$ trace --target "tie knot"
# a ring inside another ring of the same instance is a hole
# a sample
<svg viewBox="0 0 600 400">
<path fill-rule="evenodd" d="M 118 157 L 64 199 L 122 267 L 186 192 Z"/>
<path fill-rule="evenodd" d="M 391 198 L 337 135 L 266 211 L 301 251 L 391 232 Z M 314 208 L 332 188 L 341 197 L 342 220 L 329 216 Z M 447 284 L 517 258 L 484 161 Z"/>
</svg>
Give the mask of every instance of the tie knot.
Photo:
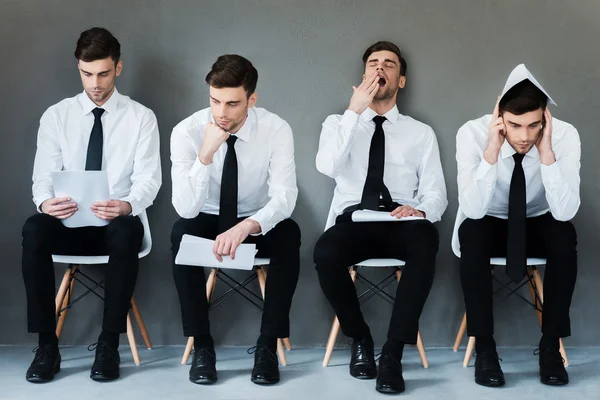
<svg viewBox="0 0 600 400">
<path fill-rule="evenodd" d="M 387 119 L 386 117 L 377 115 L 377 116 L 374 117 L 373 120 L 375 122 L 376 126 L 382 126 L 382 125 Z"/>
<path fill-rule="evenodd" d="M 232 147 L 235 143 L 238 138 L 238 137 L 234 135 L 230 135 L 228 139 L 227 138 L 227 143 L 229 147 Z"/>
<path fill-rule="evenodd" d="M 101 108 L 96 108 L 92 110 L 92 112 L 97 120 L 98 119 L 101 117 L 105 110 Z"/>
<path fill-rule="evenodd" d="M 513 156 L 516 165 L 517 164 L 521 164 L 525 155 L 523 154 L 515 153 Z"/>
</svg>

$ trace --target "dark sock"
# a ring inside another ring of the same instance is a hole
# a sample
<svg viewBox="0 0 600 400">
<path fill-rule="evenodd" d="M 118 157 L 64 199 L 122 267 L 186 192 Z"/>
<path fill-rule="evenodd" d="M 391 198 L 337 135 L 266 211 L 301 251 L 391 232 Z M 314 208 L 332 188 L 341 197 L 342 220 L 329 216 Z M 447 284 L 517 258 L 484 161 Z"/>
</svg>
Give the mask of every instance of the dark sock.
<svg viewBox="0 0 600 400">
<path fill-rule="evenodd" d="M 195 349 L 202 348 L 208 348 L 208 349 L 213 351 L 214 353 L 214 342 L 212 336 L 209 334 L 204 334 L 206 335 L 202 335 L 194 336 L 194 347 Z"/>
<path fill-rule="evenodd" d="M 41 347 L 47 345 L 51 345 L 57 347 L 58 345 L 58 339 L 55 333 L 56 332 L 40 332 L 39 335 L 38 341 L 38 345 Z"/>
<path fill-rule="evenodd" d="M 102 331 L 98 338 L 98 342 L 106 342 L 109 347 L 113 349 L 118 349 L 119 344 L 119 340 L 120 334 L 118 333 L 113 332 L 109 332 L 102 330 Z"/>
<path fill-rule="evenodd" d="M 547 334 L 543 334 L 539 343 L 539 347 L 542 348 L 553 349 L 551 350 L 559 351 L 560 344 L 559 343 L 559 337 L 553 336 Z"/>
<path fill-rule="evenodd" d="M 476 336 L 475 347 L 475 349 L 476 353 L 480 353 L 484 350 L 491 349 L 495 351 L 496 351 L 496 343 L 492 335 L 489 336 Z"/>
<path fill-rule="evenodd" d="M 274 336 L 272 336 L 261 334 L 258 339 L 257 341 L 257 345 L 264 345 L 274 354 L 276 354 L 277 348 L 277 342 L 278 338 Z"/>
<path fill-rule="evenodd" d="M 388 339 L 384 345 L 382 349 L 382 354 L 390 354 L 395 360 L 399 361 L 402 359 L 404 346 L 405 344 L 404 342 L 392 339 Z"/>
</svg>

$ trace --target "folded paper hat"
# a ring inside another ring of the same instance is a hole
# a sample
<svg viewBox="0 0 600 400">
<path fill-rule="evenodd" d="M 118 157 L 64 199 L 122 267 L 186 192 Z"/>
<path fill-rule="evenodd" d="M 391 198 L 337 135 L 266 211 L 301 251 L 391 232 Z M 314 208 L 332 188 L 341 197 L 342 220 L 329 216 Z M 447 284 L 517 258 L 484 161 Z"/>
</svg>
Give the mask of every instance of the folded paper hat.
<svg viewBox="0 0 600 400">
<path fill-rule="evenodd" d="M 513 87 L 519 83 L 526 79 L 530 81 L 547 96 L 549 105 L 552 104 L 556 106 L 556 104 L 546 91 L 530 72 L 524 64 L 520 64 L 516 66 L 510 74 L 507 80 L 501 95 L 500 98 L 504 97 L 505 94 Z"/>
</svg>

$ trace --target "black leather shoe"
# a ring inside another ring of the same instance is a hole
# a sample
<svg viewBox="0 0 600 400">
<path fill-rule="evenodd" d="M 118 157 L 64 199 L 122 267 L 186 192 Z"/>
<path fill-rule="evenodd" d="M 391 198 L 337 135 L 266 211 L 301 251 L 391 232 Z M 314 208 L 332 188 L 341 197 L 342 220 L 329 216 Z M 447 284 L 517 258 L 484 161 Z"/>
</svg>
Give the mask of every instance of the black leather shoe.
<svg viewBox="0 0 600 400">
<path fill-rule="evenodd" d="M 260 384 L 265 385 L 279 383 L 280 377 L 278 366 L 278 360 L 277 355 L 272 352 L 264 345 L 258 345 L 248 350 L 248 354 L 254 353 L 255 360 L 254 361 L 254 365 L 251 376 L 251 381 L 256 384 Z"/>
<path fill-rule="evenodd" d="M 374 353 L 374 343 L 367 339 L 362 339 L 352 341 L 352 349 L 350 365 L 350 375 L 358 379 L 374 379 L 377 375 L 377 370 Z"/>
<path fill-rule="evenodd" d="M 555 350 L 547 348 L 539 348 L 533 354 L 539 354 L 540 380 L 543 384 L 550 385 L 564 385 L 568 384 L 569 380 L 568 374 L 564 366 L 564 360 L 559 352 Z"/>
<path fill-rule="evenodd" d="M 376 385 L 376 390 L 381 393 L 386 393 L 390 394 L 397 393 L 401 393 L 405 391 L 405 384 L 402 373 L 402 366 L 400 361 L 393 358 L 391 354 L 382 353 L 379 362 Z"/>
<path fill-rule="evenodd" d="M 194 350 L 192 365 L 189 372 L 189 380 L 194 383 L 199 384 L 211 384 L 217 382 L 216 359 L 214 349 L 206 347 L 202 347 Z"/>
<path fill-rule="evenodd" d="M 35 356 L 31 364 L 26 373 L 26 380 L 33 383 L 43 383 L 51 381 L 54 377 L 54 375 L 60 371 L 61 357 L 57 346 L 53 345 L 45 345 L 34 348 Z"/>
<path fill-rule="evenodd" d="M 505 385 L 504 375 L 501 369 L 497 352 L 493 349 L 487 349 L 476 354 L 475 369 L 475 380 L 477 384 L 490 387 L 497 387 Z"/>
<path fill-rule="evenodd" d="M 100 341 L 93 344 L 88 347 L 89 352 L 95 350 L 95 359 L 90 374 L 90 379 L 97 381 L 110 381 L 119 378 L 120 374 L 119 368 L 120 362 L 120 357 L 117 349 L 112 349 L 105 341 Z"/>
</svg>

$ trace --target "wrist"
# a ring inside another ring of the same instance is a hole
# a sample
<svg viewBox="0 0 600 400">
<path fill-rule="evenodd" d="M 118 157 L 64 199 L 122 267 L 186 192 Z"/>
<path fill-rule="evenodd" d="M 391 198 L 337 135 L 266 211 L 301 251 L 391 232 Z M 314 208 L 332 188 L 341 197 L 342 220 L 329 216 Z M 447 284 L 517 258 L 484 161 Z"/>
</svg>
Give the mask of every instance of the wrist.
<svg viewBox="0 0 600 400">
<path fill-rule="evenodd" d="M 250 218 L 246 218 L 243 222 L 245 229 L 245 231 L 248 235 L 260 233 L 262 229 L 260 225 L 257 221 Z"/>
<path fill-rule="evenodd" d="M 496 164 L 498 160 L 499 150 L 499 149 L 492 148 L 491 149 L 489 145 L 484 151 L 484 154 L 483 154 L 485 161 L 492 165 Z"/>
<path fill-rule="evenodd" d="M 540 162 L 545 165 L 547 166 L 553 164 L 556 160 L 554 152 L 550 149 L 546 150 L 543 150 L 539 151 L 540 155 Z"/>
<path fill-rule="evenodd" d="M 213 155 L 215 154 L 207 154 L 203 152 L 201 150 L 198 156 L 199 161 L 204 165 L 206 166 L 210 165 L 213 161 Z"/>
</svg>

